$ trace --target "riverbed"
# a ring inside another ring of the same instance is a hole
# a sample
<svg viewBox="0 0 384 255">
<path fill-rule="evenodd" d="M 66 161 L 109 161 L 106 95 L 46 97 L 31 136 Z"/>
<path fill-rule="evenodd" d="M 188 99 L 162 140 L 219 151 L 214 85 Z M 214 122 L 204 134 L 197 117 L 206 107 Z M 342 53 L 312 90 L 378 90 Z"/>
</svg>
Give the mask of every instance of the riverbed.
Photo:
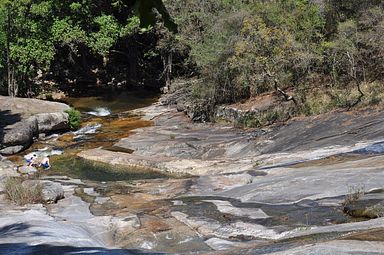
<svg viewBox="0 0 384 255">
<path fill-rule="evenodd" d="M 97 221 L 108 219 L 113 226 L 106 236 L 100 236 L 102 244 L 121 249 L 136 249 L 148 252 L 183 253 L 190 252 L 239 254 L 243 253 L 260 254 L 307 254 L 312 244 L 315 249 L 322 249 L 333 254 L 354 254 L 365 251 L 375 252 L 383 247 L 382 240 L 377 240 L 368 248 L 363 245 L 384 228 L 383 218 L 370 219 L 363 215 L 352 215 L 345 213 L 345 202 L 349 194 L 360 192 L 365 195 L 358 199 L 361 208 L 376 208 L 384 198 L 382 191 L 384 158 L 380 138 L 382 133 L 382 111 L 356 115 L 342 113 L 310 119 L 301 119 L 293 121 L 284 126 L 245 130 L 214 124 L 193 123 L 182 113 L 177 112 L 174 108 L 154 103 L 158 97 L 151 95 L 144 98 L 142 94 L 122 95 L 117 96 L 68 98 L 69 103 L 81 110 L 83 119 L 82 127 L 79 131 L 42 137 L 27 152 L 12 158 L 18 164 L 22 163 L 22 156 L 29 153 L 52 154 L 52 169 L 41 173 L 41 178 L 61 183 L 67 190 L 65 199 L 46 207 L 50 216 L 83 227 L 86 221 L 91 227 Z M 296 131 L 301 129 L 308 139 L 298 141 Z M 72 208 L 81 208 L 77 215 L 71 212 Z M 329 125 L 335 129 L 321 128 Z"/>
</svg>

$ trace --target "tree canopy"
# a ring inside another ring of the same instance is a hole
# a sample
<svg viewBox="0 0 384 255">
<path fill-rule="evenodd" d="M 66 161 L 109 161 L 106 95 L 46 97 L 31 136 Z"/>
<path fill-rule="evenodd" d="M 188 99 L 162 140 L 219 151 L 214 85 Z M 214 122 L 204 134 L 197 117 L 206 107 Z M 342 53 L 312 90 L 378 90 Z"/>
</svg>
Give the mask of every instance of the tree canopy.
<svg viewBox="0 0 384 255">
<path fill-rule="evenodd" d="M 170 17 L 162 2 L 158 0 L 141 0 L 129 1 L 125 0 L 103 1 L 79 0 L 66 1 L 52 0 L 0 0 L 0 45 L 2 52 L 0 63 L 0 72 L 7 77 L 2 79 L 2 83 L 7 85 L 9 95 L 24 94 L 31 90 L 31 85 L 34 78 L 41 72 L 45 73 L 52 70 L 52 63 L 59 58 L 65 58 L 71 61 L 81 56 L 87 58 L 103 58 L 104 65 L 108 61 L 111 50 L 117 49 L 119 44 L 129 44 L 129 40 L 138 34 L 148 32 L 159 22 L 163 22 L 165 27 L 169 27 L 170 31 L 176 31 L 177 27 Z"/>
<path fill-rule="evenodd" d="M 186 0 L 102 0 L 98 1 L 84 0 L 61 1 L 57 0 L 0 0 L 0 64 L 1 84 L 8 89 L 8 94 L 26 96 L 31 92 L 39 93 L 50 79 L 59 84 L 78 84 L 86 82 L 96 84 L 145 84 L 151 86 L 161 86 L 170 82 L 171 78 L 199 78 L 199 83 L 193 86 L 193 95 L 198 99 L 207 100 L 213 105 L 236 102 L 255 96 L 276 91 L 288 98 L 287 92 L 295 97 L 296 104 L 308 115 L 326 111 L 334 107 L 353 107 L 365 98 L 372 103 L 381 101 L 382 92 L 377 91 L 383 85 L 384 61 L 384 3 L 380 0 L 353 0 L 349 1 L 327 0 L 208 0 L 204 1 Z M 325 103 L 311 100 L 320 96 Z"/>
<path fill-rule="evenodd" d="M 166 6 L 179 25 L 178 43 L 185 45 L 190 49 L 190 61 L 195 62 L 201 82 L 200 86 L 194 85 L 195 95 L 200 98 L 209 97 L 214 99 L 215 104 L 236 102 L 268 92 L 275 91 L 276 87 L 290 91 L 298 97 L 301 106 L 305 108 L 310 104 L 310 95 L 322 93 L 330 100 L 329 104 L 324 101 L 323 105 L 332 108 L 331 104 L 350 108 L 361 99 L 361 94 L 368 94 L 377 86 L 371 84 L 382 84 L 384 69 L 384 51 L 383 24 L 384 2 L 379 0 L 355 0 L 349 1 L 327 0 L 273 0 L 269 1 L 253 0 L 249 1 L 235 0 L 182 1 L 168 0 Z M 328 109 L 313 109 L 309 106 L 308 113 L 317 113 Z M 367 90 L 362 89 L 363 84 Z"/>
</svg>

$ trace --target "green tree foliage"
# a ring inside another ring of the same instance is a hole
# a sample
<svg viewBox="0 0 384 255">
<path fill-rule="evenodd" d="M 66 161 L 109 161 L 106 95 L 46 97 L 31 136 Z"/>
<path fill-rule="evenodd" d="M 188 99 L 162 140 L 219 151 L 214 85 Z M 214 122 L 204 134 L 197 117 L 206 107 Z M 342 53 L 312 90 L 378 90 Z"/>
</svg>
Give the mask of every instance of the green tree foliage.
<svg viewBox="0 0 384 255">
<path fill-rule="evenodd" d="M 383 79 L 383 49 L 384 41 L 383 24 L 384 3 L 379 0 L 353 0 L 349 1 L 327 0 L 316 1 L 310 0 L 288 0 L 252 1 L 230 0 L 187 1 L 167 0 L 165 4 L 179 25 L 179 32 L 176 42 L 187 46 L 190 50 L 190 60 L 196 64 L 196 71 L 202 79 L 201 87 L 211 86 L 211 92 L 206 95 L 214 98 L 214 104 L 234 102 L 266 92 L 276 91 L 277 86 L 298 95 L 301 103 L 305 104 L 307 96 L 319 90 L 334 97 L 333 90 L 344 90 L 348 94 L 358 92 L 363 95 L 361 84 Z M 343 104 L 349 107 L 358 101 L 352 97 L 351 102 Z M 205 89 L 194 87 L 194 94 Z M 202 98 L 201 94 L 195 97 Z"/>
<path fill-rule="evenodd" d="M 52 66 L 52 61 L 61 61 L 60 58 L 64 57 L 74 64 L 76 58 L 101 58 L 106 65 L 112 49 L 120 43 L 121 45 L 131 37 L 147 31 L 148 26 L 152 26 L 157 22 L 164 22 L 165 26 L 174 31 L 178 28 L 173 22 L 163 4 L 161 0 L 145 0 L 125 1 L 121 0 L 107 1 L 75 0 L 71 1 L 49 0 L 0 0 L 0 45 L 2 52 L 0 63 L 0 73 L 4 78 L 0 81 L 8 87 L 8 93 L 13 96 L 20 95 L 26 95 L 38 87 L 32 87 L 33 81 L 38 72 L 48 73 Z"/>
<path fill-rule="evenodd" d="M 65 111 L 68 115 L 69 124 L 71 129 L 72 130 L 76 130 L 80 128 L 81 122 L 81 115 L 80 111 L 77 110 L 73 108 L 71 108 Z"/>
</svg>

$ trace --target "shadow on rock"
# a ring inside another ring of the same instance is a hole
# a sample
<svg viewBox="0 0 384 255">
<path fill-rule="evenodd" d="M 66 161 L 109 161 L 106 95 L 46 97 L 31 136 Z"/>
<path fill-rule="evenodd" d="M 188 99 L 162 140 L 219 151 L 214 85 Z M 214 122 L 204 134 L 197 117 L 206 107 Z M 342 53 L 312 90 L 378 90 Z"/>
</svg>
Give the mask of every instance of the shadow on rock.
<svg viewBox="0 0 384 255">
<path fill-rule="evenodd" d="M 83 247 L 63 246 L 59 246 L 49 245 L 45 244 L 32 246 L 28 244 L 22 243 L 15 243 L 17 244 L 9 243 L 4 244 L 0 244 L 0 254 L 6 254 L 11 255 L 16 254 L 20 255 L 25 254 L 39 254 L 39 255 L 43 254 L 47 255 L 68 254 L 94 254 L 122 255 L 145 254 L 163 254 L 161 253 L 150 253 L 142 252 L 137 250 L 115 249 L 110 249 L 95 247 Z"/>
<path fill-rule="evenodd" d="M 141 251 L 137 250 L 133 250 L 113 248 L 110 249 L 102 247 L 77 247 L 65 245 L 55 245 L 45 244 L 35 245 L 31 245 L 27 243 L 0 243 L 0 250 L 0 254 L 6 254 L 10 255 L 15 254 L 21 255 L 22 254 L 43 254 L 47 255 L 66 254 L 106 254 L 117 255 L 146 254 L 164 254 L 162 253 L 154 253 Z M 11 224 L 0 228 L 0 242 L 2 238 L 7 238 L 12 237 L 16 238 L 22 236 L 20 235 L 25 235 L 25 231 L 29 229 L 31 225 L 23 223 L 18 224 Z M 37 231 L 35 232 L 28 233 L 28 235 L 33 236 L 39 236 L 41 237 L 46 236 L 46 233 Z"/>
<path fill-rule="evenodd" d="M 9 110 L 0 110 L 0 142 L 3 141 L 4 132 L 4 128 L 9 125 L 12 125 L 20 121 L 21 121 L 21 115 L 19 114 L 14 114 Z"/>
</svg>

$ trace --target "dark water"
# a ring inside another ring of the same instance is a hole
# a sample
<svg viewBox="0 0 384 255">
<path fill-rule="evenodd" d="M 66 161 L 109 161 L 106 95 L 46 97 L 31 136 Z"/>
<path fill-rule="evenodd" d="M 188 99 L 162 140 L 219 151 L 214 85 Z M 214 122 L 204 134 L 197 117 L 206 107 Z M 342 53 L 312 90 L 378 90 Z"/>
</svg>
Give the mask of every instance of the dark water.
<svg viewBox="0 0 384 255">
<path fill-rule="evenodd" d="M 68 104 L 74 107 L 82 112 L 90 111 L 96 108 L 101 107 L 106 108 L 110 110 L 112 114 L 131 110 L 147 106 L 157 101 L 159 94 L 155 92 L 141 90 L 125 91 L 127 90 L 96 89 L 91 90 L 93 91 L 88 91 L 88 95 L 66 97 L 63 101 Z"/>
<path fill-rule="evenodd" d="M 361 149 L 353 151 L 355 152 L 353 153 L 364 154 L 383 154 L 384 152 L 384 142 L 379 142 L 372 144 Z"/>
<path fill-rule="evenodd" d="M 343 209 L 342 206 L 324 206 L 319 204 L 320 201 L 314 201 L 310 200 L 290 205 L 273 205 L 257 203 L 242 203 L 241 201 L 234 199 L 219 197 L 186 197 L 186 198 L 179 199 L 183 201 L 183 205 L 173 207 L 175 210 L 184 212 L 193 217 L 202 217 L 218 221 L 224 224 L 239 220 L 245 222 L 260 224 L 269 227 L 278 227 L 280 231 L 284 231 L 300 227 L 322 226 L 334 224 L 340 224 L 354 221 L 358 221 L 361 219 L 355 219 L 343 213 Z M 203 200 L 220 200 L 229 201 L 234 207 L 241 208 L 249 208 L 260 209 L 270 216 L 270 218 L 262 219 L 251 219 L 246 217 L 230 215 L 219 211 L 213 203 L 201 201 Z"/>
</svg>

